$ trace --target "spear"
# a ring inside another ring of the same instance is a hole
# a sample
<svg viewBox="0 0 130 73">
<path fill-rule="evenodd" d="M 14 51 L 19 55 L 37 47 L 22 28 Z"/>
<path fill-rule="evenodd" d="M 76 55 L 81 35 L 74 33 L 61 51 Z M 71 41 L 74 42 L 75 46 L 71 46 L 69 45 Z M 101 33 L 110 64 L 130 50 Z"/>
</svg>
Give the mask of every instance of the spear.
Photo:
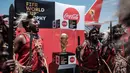
<svg viewBox="0 0 130 73">
<path fill-rule="evenodd" d="M 110 21 L 110 44 L 112 42 L 113 38 L 113 30 L 112 25 L 112 21 Z"/>
<path fill-rule="evenodd" d="M 14 34 L 14 30 L 15 32 L 14 28 L 14 24 L 15 10 L 13 4 L 11 4 L 9 10 L 9 23 L 8 36 L 8 51 L 9 55 L 8 59 L 13 59 L 13 46 Z"/>
</svg>

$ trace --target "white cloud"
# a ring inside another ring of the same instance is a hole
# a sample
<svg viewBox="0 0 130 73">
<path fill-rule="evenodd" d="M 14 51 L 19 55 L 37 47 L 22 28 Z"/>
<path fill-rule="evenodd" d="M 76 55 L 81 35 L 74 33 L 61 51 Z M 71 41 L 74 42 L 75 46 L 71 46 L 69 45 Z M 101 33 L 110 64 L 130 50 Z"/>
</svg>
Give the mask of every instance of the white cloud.
<svg viewBox="0 0 130 73">
<path fill-rule="evenodd" d="M 120 0 L 104 0 L 103 5 L 108 8 L 111 6 L 117 6 L 119 1 Z"/>
</svg>

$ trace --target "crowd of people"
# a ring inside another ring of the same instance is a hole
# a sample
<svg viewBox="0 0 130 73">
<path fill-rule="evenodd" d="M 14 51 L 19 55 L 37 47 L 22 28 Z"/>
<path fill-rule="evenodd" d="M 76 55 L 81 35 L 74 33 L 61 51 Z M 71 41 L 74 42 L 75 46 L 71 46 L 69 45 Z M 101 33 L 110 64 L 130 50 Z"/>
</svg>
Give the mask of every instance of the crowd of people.
<svg viewBox="0 0 130 73">
<path fill-rule="evenodd" d="M 109 30 L 105 32 L 101 32 L 98 30 L 100 29 L 95 27 L 86 34 L 87 35 L 87 39 L 85 39 L 84 43 L 81 45 L 77 47 L 77 59 L 80 63 L 80 66 L 82 73 L 115 73 L 130 73 L 129 69 L 130 67 L 130 58 L 129 56 L 130 52 L 129 50 L 130 46 L 127 45 L 130 44 L 129 33 L 130 33 L 129 30 L 128 32 L 130 23 L 129 24 L 130 18 L 130 11 L 128 10 L 130 7 L 130 1 L 128 0 L 120 0 L 118 14 L 117 14 L 119 18 L 119 24 L 116 25 L 109 28 Z M 127 40 L 126 38 L 127 35 Z"/>
<path fill-rule="evenodd" d="M 85 38 L 84 43 L 76 47 L 76 55 L 78 62 L 78 63 L 80 70 L 81 73 L 130 73 L 129 69 L 130 67 L 130 55 L 129 57 L 130 52 L 129 48 L 130 48 L 129 44 L 130 42 L 129 34 L 130 32 L 125 30 L 128 29 L 129 29 L 130 21 L 130 10 L 129 12 L 130 5 L 130 1 L 128 0 L 120 0 L 119 7 L 119 12 L 118 14 L 120 23 L 116 25 L 109 28 L 109 30 L 105 32 L 101 32 L 99 27 L 98 29 L 96 26 L 89 31 L 90 32 L 85 32 Z M 9 72 L 18 73 L 49 73 L 48 71 L 48 67 L 46 61 L 43 50 L 44 49 L 43 44 L 43 39 L 38 34 L 39 30 L 38 26 L 39 24 L 37 20 L 33 16 L 26 13 L 22 13 L 14 20 L 14 24 L 15 24 L 18 26 L 23 26 L 26 32 L 22 33 L 16 37 L 14 39 L 14 44 L 12 48 L 13 52 L 13 57 L 12 59 L 8 59 L 8 57 L 10 54 L 8 51 L 8 40 L 9 36 L 8 35 L 9 23 L 7 23 L 7 21 L 9 22 L 5 16 L 1 15 L 0 16 L 0 71 L 4 73 L 11 73 Z M 124 41 L 123 36 L 127 34 L 129 36 L 128 37 L 127 41 Z"/>
<path fill-rule="evenodd" d="M 77 53 L 78 56 L 79 54 L 78 60 L 80 63 L 81 71 L 82 69 L 83 73 L 99 73 L 97 72 L 104 73 L 124 73 L 128 72 L 126 71 L 128 64 L 129 66 L 127 59 L 126 60 L 124 56 L 125 52 L 125 48 L 123 47 L 126 42 L 125 43 L 122 39 L 121 41 L 120 39 L 125 33 L 123 26 L 120 24 L 118 24 L 110 28 L 113 29 L 105 32 L 101 32 L 100 33 L 99 28 L 93 27 L 95 28 L 91 29 L 87 35 L 88 35 L 87 39 L 85 39 L 84 43 L 76 48 L 80 50 Z"/>
<path fill-rule="evenodd" d="M 26 31 L 25 33 L 22 33 L 16 37 L 15 36 L 14 43 L 14 44 L 12 48 L 14 54 L 12 59 L 8 59 L 9 54 L 8 51 L 8 37 L 9 39 L 8 32 L 9 32 L 8 29 L 9 29 L 8 24 L 5 24 L 6 20 L 4 20 L 3 16 L 0 16 L 0 28 L 1 26 L 0 39 L 1 40 L 0 43 L 1 46 L 0 51 L 0 62 L 1 66 L 0 67 L 0 71 L 2 71 L 4 73 L 11 73 L 9 72 L 18 73 L 40 73 L 45 72 L 43 73 L 48 73 L 48 69 L 45 57 L 43 51 L 43 39 L 39 36 L 41 35 L 38 35 L 39 30 L 38 27 L 39 23 L 38 22 L 33 16 L 26 13 L 21 13 L 18 18 L 14 21 L 14 24 L 18 24 L 16 25 L 18 26 L 22 25 L 23 27 Z"/>
</svg>

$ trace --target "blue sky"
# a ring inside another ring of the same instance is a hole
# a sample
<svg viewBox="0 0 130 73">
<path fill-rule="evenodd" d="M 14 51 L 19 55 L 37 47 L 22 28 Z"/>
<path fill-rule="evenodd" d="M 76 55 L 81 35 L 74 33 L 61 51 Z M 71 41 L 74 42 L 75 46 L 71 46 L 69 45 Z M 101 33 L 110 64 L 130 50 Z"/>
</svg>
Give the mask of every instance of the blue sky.
<svg viewBox="0 0 130 73">
<path fill-rule="evenodd" d="M 101 12 L 99 22 L 101 22 L 101 23 L 105 21 L 116 20 L 117 20 L 117 16 L 116 18 L 115 13 L 117 11 L 118 3 L 119 0 L 104 0 L 103 3 Z M 47 0 L 50 1 L 54 1 L 68 4 L 77 5 L 82 5 L 86 6 L 86 12 L 88 10 L 91 5 L 92 5 L 95 0 Z M 14 0 L 0 0 L 1 1 L 0 4 L 0 14 L 8 14 L 8 9 L 11 3 L 14 3 Z M 107 23 L 103 25 L 101 29 L 101 31 L 105 31 L 109 25 L 108 24 L 110 23 Z M 114 22 L 115 25 L 117 22 Z"/>
</svg>

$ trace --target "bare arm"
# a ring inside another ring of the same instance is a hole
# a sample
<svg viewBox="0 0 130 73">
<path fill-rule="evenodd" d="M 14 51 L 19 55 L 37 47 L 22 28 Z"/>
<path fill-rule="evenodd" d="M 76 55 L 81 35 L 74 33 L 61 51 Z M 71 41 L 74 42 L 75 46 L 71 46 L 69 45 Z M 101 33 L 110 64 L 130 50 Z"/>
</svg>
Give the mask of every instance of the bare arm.
<svg viewBox="0 0 130 73">
<path fill-rule="evenodd" d="M 31 72 L 32 68 L 31 66 L 25 66 L 19 63 L 15 58 L 15 53 L 19 53 L 18 52 L 21 48 L 26 42 L 25 37 L 23 35 L 19 35 L 14 41 L 14 49 L 13 47 L 14 54 L 13 58 L 14 58 L 16 65 L 16 70 L 14 72 L 16 71 L 17 73 L 17 71 L 20 72 L 24 71 Z"/>
<path fill-rule="evenodd" d="M 84 51 L 86 46 L 90 44 L 89 43 L 88 40 L 85 40 L 81 46 L 82 46 L 82 48 L 80 52 L 80 60 L 83 61 L 82 56 L 83 58 Z"/>
<path fill-rule="evenodd" d="M 84 53 L 84 49 L 82 49 L 80 53 L 80 60 L 83 61 L 82 57 Z"/>
<path fill-rule="evenodd" d="M 21 47 L 22 45 L 23 47 L 24 41 L 24 36 L 23 35 L 19 35 L 14 41 L 14 50 L 13 48 L 14 54 L 15 52 L 16 54 Z"/>
</svg>

